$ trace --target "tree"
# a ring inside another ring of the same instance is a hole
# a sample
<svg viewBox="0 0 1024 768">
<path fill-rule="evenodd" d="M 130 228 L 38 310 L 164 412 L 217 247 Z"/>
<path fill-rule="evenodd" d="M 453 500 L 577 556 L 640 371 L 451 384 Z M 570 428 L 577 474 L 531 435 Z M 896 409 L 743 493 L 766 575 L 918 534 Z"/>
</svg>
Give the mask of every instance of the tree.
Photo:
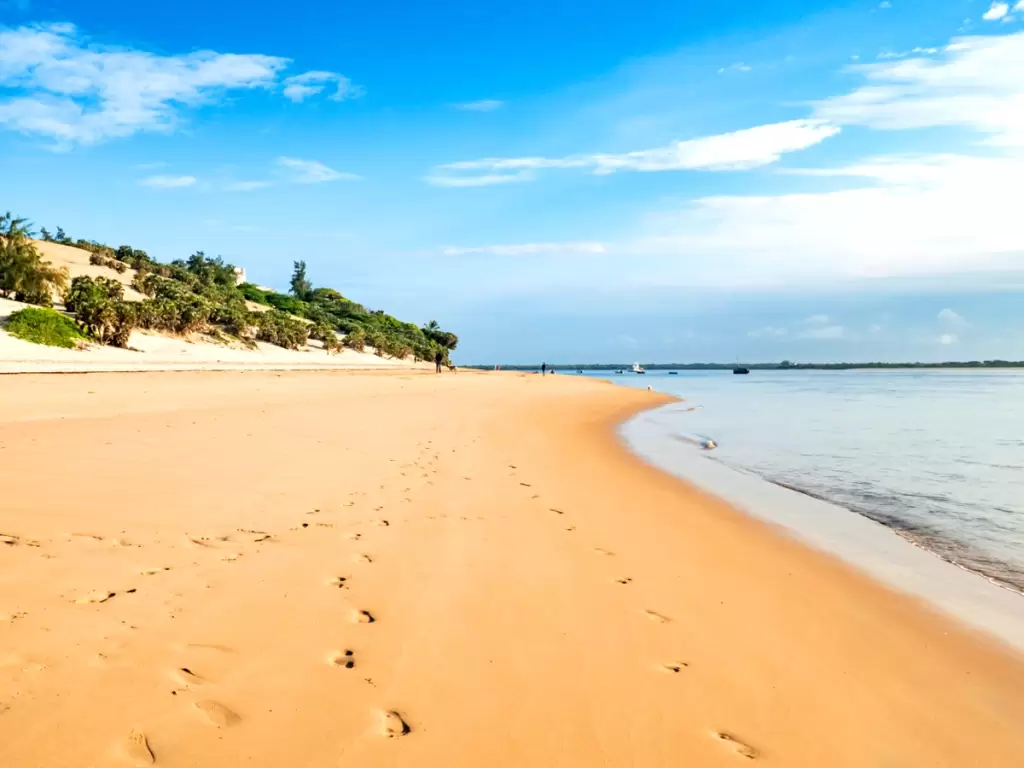
<svg viewBox="0 0 1024 768">
<path fill-rule="evenodd" d="M 66 270 L 53 267 L 49 262 L 44 261 L 32 242 L 28 221 L 15 218 L 9 213 L 0 216 L 0 293 L 28 303 L 49 306 L 52 302 L 52 292 L 62 292 L 67 284 L 68 275 Z"/>
<path fill-rule="evenodd" d="M 59 243 L 66 244 L 71 242 L 70 238 L 66 235 L 64 231 L 61 227 L 57 227 L 56 234 L 54 240 Z"/>
<path fill-rule="evenodd" d="M 40 235 L 43 240 L 47 242 L 52 242 L 53 238 L 52 234 L 43 226 L 40 231 Z"/>
<path fill-rule="evenodd" d="M 295 261 L 293 273 L 291 280 L 291 291 L 294 296 L 301 300 L 307 300 L 313 289 L 311 282 L 306 278 L 306 265 L 305 261 Z"/>
</svg>

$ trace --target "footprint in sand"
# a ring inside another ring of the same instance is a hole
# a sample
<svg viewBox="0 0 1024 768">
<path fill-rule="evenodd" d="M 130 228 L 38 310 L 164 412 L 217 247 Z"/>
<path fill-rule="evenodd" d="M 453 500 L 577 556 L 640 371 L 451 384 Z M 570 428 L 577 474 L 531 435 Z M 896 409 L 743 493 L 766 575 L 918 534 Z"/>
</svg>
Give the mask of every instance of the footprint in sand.
<svg viewBox="0 0 1024 768">
<path fill-rule="evenodd" d="M 565 513 L 563 511 L 556 508 L 548 508 L 553 512 L 557 514 L 562 515 Z"/>
<path fill-rule="evenodd" d="M 372 557 L 368 554 L 364 553 L 360 553 L 353 556 L 353 559 L 357 562 L 373 563 Z"/>
<path fill-rule="evenodd" d="M 153 568 L 149 568 L 141 570 L 140 573 L 142 575 L 154 575 L 165 571 L 169 571 L 170 567 L 166 567 Z"/>
<path fill-rule="evenodd" d="M 669 673 L 679 673 L 685 668 L 689 666 L 687 662 L 672 662 L 660 665 L 660 669 Z"/>
<path fill-rule="evenodd" d="M 351 540 L 357 540 L 361 539 L 361 533 L 354 532 L 347 535 L 347 538 Z"/>
<path fill-rule="evenodd" d="M 624 585 L 629 585 L 632 581 L 632 577 L 624 577 L 615 580 L 617 584 Z"/>
<path fill-rule="evenodd" d="M 326 582 L 328 586 L 333 586 L 337 588 L 346 588 L 347 577 L 336 576 L 329 579 Z"/>
<path fill-rule="evenodd" d="M 348 669 L 352 669 L 355 665 L 353 650 L 346 650 L 344 651 L 334 651 L 329 654 L 328 659 L 330 664 Z"/>
<path fill-rule="evenodd" d="M 220 559 L 225 562 L 233 562 L 237 560 L 241 557 L 241 553 L 234 552 L 230 552 L 223 555 Z"/>
<path fill-rule="evenodd" d="M 374 616 L 368 611 L 364 610 L 356 610 L 353 615 L 353 621 L 356 623 L 374 623 L 376 620 Z"/>
<path fill-rule="evenodd" d="M 714 736 L 721 741 L 726 743 L 730 746 L 740 755 L 749 759 L 754 759 L 758 758 L 760 754 L 758 750 L 742 741 L 734 735 L 728 732 L 715 732 Z"/>
<path fill-rule="evenodd" d="M 119 748 L 122 757 L 132 765 L 141 767 L 154 764 L 155 759 L 145 734 L 137 730 L 132 730 L 122 742 Z"/>
<path fill-rule="evenodd" d="M 381 728 L 383 735 L 392 738 L 406 735 L 412 730 L 397 711 L 383 711 L 381 721 Z"/>
<path fill-rule="evenodd" d="M 644 610 L 643 613 L 646 617 L 653 621 L 660 623 L 667 623 L 672 620 L 668 617 L 652 610 Z"/>
<path fill-rule="evenodd" d="M 81 597 L 75 600 L 75 604 L 91 604 L 102 603 L 114 597 L 116 593 L 106 590 L 97 590 Z"/>
<path fill-rule="evenodd" d="M 605 549 L 601 548 L 594 548 L 594 552 L 601 555 L 608 556 L 613 556 L 614 553 Z"/>
<path fill-rule="evenodd" d="M 174 681 L 185 687 L 197 687 L 204 684 L 204 680 L 198 676 L 187 667 L 183 667 L 175 669 L 171 672 L 171 676 Z"/>
<path fill-rule="evenodd" d="M 194 703 L 194 707 L 201 714 L 208 724 L 212 725 L 219 728 L 228 727 L 238 722 L 240 719 L 239 715 L 227 707 L 220 703 L 212 700 L 201 700 Z"/>
</svg>

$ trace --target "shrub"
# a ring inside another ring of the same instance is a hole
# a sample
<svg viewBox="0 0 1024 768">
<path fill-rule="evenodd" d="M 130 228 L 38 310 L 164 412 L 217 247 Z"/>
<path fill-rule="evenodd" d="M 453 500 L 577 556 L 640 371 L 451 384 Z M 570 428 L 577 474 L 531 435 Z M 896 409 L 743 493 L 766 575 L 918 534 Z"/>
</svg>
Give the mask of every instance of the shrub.
<svg viewBox="0 0 1024 768">
<path fill-rule="evenodd" d="M 257 324 L 257 339 L 289 349 L 297 349 L 306 343 L 308 335 L 307 325 L 286 313 L 275 310 L 271 310 L 258 315 Z"/>
<path fill-rule="evenodd" d="M 215 304 L 211 316 L 211 321 L 224 327 L 226 331 L 240 338 L 247 338 L 251 335 L 252 327 L 257 324 L 257 321 L 245 306 L 244 301 L 238 301 L 229 303 Z"/>
<path fill-rule="evenodd" d="M 119 299 L 114 303 L 110 330 L 110 343 L 114 346 L 124 348 L 129 346 L 131 333 L 137 322 L 137 305 Z"/>
<path fill-rule="evenodd" d="M 376 330 L 372 330 L 367 333 L 366 340 L 369 346 L 373 347 L 377 356 L 382 357 L 384 356 L 385 352 L 386 339 L 382 332 Z"/>
<path fill-rule="evenodd" d="M 52 309 L 31 307 L 20 310 L 11 315 L 6 329 L 10 334 L 31 342 L 57 347 L 74 348 L 81 342 L 86 341 L 87 337 L 71 319 Z"/>
<path fill-rule="evenodd" d="M 348 332 L 343 341 L 343 345 L 359 352 L 364 351 L 366 343 L 367 337 L 366 331 L 362 327 L 357 327 Z"/>
</svg>

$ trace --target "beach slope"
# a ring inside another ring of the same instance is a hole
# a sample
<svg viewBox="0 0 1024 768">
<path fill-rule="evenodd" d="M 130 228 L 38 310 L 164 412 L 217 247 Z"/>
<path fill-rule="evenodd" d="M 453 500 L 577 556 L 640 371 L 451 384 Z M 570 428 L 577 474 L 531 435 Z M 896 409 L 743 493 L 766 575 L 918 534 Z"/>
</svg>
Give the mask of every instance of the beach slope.
<svg viewBox="0 0 1024 768">
<path fill-rule="evenodd" d="M 1017 766 L 1024 748 L 1024 663 L 1013 652 L 640 462 L 618 445 L 613 427 L 634 412 L 663 402 L 660 395 L 579 379 L 509 374 L 360 373 L 326 371 L 0 376 L 0 766 L 366 766 L 733 766 Z"/>
</svg>

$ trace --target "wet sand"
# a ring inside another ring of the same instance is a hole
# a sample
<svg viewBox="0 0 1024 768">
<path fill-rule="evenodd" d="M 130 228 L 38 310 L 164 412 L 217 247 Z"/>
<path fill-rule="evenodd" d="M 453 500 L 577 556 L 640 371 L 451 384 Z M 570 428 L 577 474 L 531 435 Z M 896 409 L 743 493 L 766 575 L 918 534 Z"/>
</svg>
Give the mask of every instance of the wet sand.
<svg viewBox="0 0 1024 768">
<path fill-rule="evenodd" d="M 1012 651 L 637 460 L 617 442 L 614 427 L 632 414 L 663 402 L 659 395 L 578 379 L 486 374 L 252 372 L 1 377 L 0 385 L 0 766 L 19 766 L 726 766 L 756 762 L 784 766 L 1016 766 L 1024 745 L 1024 661 Z"/>
</svg>

